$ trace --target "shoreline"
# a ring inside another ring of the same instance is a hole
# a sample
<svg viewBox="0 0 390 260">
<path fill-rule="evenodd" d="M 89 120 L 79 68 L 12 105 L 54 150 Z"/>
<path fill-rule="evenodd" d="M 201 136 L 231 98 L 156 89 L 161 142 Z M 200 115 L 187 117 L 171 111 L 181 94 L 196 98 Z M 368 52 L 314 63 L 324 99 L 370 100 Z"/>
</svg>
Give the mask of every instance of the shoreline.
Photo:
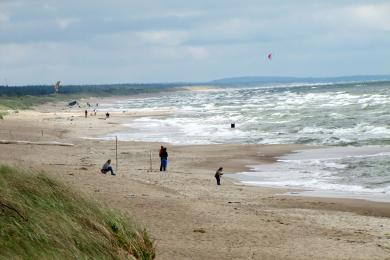
<svg viewBox="0 0 390 260">
<path fill-rule="evenodd" d="M 295 155 L 295 154 L 304 150 L 312 150 L 329 149 L 329 147 L 318 146 L 314 147 L 297 144 L 263 145 L 255 144 L 174 144 L 159 142 L 118 140 L 119 142 L 140 145 L 145 144 L 158 146 L 159 145 L 174 147 L 179 151 L 190 150 L 198 151 L 211 150 L 211 156 L 215 156 L 216 153 L 223 153 L 230 159 L 224 163 L 224 168 L 229 170 L 228 174 L 238 174 L 242 172 L 250 172 L 255 173 L 253 166 L 261 166 L 274 164 L 278 162 L 278 158 L 282 158 Z M 111 142 L 115 140 L 114 138 L 109 136 L 128 129 L 126 125 L 136 118 L 147 116 L 157 117 L 167 115 L 167 111 L 139 112 L 127 112 L 112 112 L 110 120 L 106 121 L 101 111 L 99 116 L 92 116 L 88 115 L 88 117 L 101 120 L 109 126 L 109 129 L 97 127 L 100 123 L 95 124 L 92 131 L 84 126 L 78 126 L 77 134 L 72 134 L 72 131 L 62 130 L 73 138 L 103 142 Z M 242 181 L 235 178 L 229 178 L 231 182 L 247 187 L 252 187 L 270 189 L 280 192 L 280 196 L 304 197 L 308 198 L 366 200 L 364 201 L 372 202 L 390 203 L 390 200 L 376 200 L 370 196 L 361 196 L 352 192 L 342 194 L 335 191 L 314 189 L 302 187 L 288 187 L 284 186 L 247 184 Z M 26 114 L 24 120 L 34 114 L 39 117 L 44 121 L 52 121 L 53 117 L 57 124 L 60 123 L 60 127 L 64 127 L 64 121 L 72 120 L 69 125 L 71 126 L 73 120 L 83 120 L 83 114 L 84 108 L 77 108 L 75 109 L 66 107 L 66 102 L 51 103 L 38 106 L 33 110 L 24 110 L 15 114 L 10 116 L 18 117 L 20 113 Z M 81 99 L 84 103 L 98 100 L 108 102 L 112 101 L 114 97 L 106 98 L 99 98 Z M 215 162 L 207 161 L 207 168 L 218 168 L 220 164 Z M 52 112 L 62 104 L 64 106 L 60 112 Z M 240 151 L 241 155 L 227 152 L 227 151 L 235 150 Z M 196 166 L 200 169 L 206 170 L 203 168 L 204 161 Z M 80 136 L 80 133 L 88 134 L 89 136 Z M 24 140 L 16 140 L 16 142 L 27 142 Z M 247 153 L 241 153 L 244 149 Z M 127 97 L 121 96 L 122 100 Z M 108 136 L 103 138 L 102 135 Z M 376 193 L 371 196 L 375 197 Z"/>
<path fill-rule="evenodd" d="M 161 142 L 147 141 L 140 141 L 122 140 L 118 139 L 119 142 L 125 142 L 137 144 L 148 144 L 169 146 L 177 148 L 179 151 L 190 150 L 208 150 L 212 147 L 212 154 L 219 153 L 224 153 L 229 157 L 229 161 L 224 163 L 224 167 L 229 169 L 229 174 L 239 174 L 242 172 L 248 172 L 255 173 L 253 166 L 260 166 L 278 163 L 278 158 L 283 158 L 292 156 L 304 150 L 323 150 L 331 149 L 330 147 L 316 146 L 309 146 L 297 144 L 231 144 L 174 144 Z M 88 129 L 82 127 L 78 129 L 77 134 L 71 135 L 72 131 L 63 131 L 75 138 L 87 140 L 108 142 L 116 140 L 111 135 L 129 129 L 126 125 L 136 118 L 147 116 L 158 117 L 167 115 L 167 111 L 162 111 L 144 112 L 146 111 L 130 112 L 112 112 L 111 117 L 107 123 L 109 130 L 98 127 L 94 127 L 92 132 Z M 386 199 L 375 199 L 375 194 L 371 194 L 367 196 L 350 192 L 342 194 L 336 191 L 301 187 L 290 187 L 284 186 L 247 184 L 240 180 L 234 178 L 230 178 L 232 182 L 236 181 L 240 185 L 247 187 L 253 187 L 271 189 L 281 191 L 281 196 L 305 197 L 309 198 L 366 200 L 372 202 L 390 203 L 390 198 Z M 66 102 L 61 102 L 64 106 L 60 112 L 53 112 L 60 103 L 50 103 L 38 106 L 35 110 L 25 110 L 20 113 L 26 113 L 27 118 L 34 114 L 39 115 L 44 120 L 52 121 L 53 117 L 53 113 L 56 119 L 60 119 L 60 125 L 63 126 L 65 118 L 80 119 L 84 118 L 83 113 L 84 109 L 80 108 L 72 109 L 65 106 Z M 112 101 L 114 97 L 106 98 L 98 98 L 82 99 L 84 103 L 98 100 L 106 102 Z M 244 150 L 248 152 L 239 155 L 226 152 L 226 150 Z M 99 116 L 88 116 L 106 122 L 101 111 Z M 219 163 L 207 162 L 208 166 L 212 165 L 213 168 L 218 168 Z M 84 133 L 88 133 L 89 136 L 80 136 L 80 132 Z M 196 167 L 202 168 L 202 162 Z M 122 100 L 128 97 L 121 96 Z M 104 134 L 107 138 L 102 137 Z M 19 141 L 25 142 L 24 139 Z M 289 194 L 292 189 L 293 193 Z M 98 121 L 97 125 L 101 124 Z M 259 149 L 259 152 L 254 151 Z"/>
<path fill-rule="evenodd" d="M 83 109 L 68 112 L 60 110 L 60 104 L 47 106 L 42 114 L 40 106 L 34 111 L 21 111 L 0 121 L 0 139 L 23 140 L 34 142 L 55 141 L 74 144 L 71 146 L 60 146 L 1 144 L 0 162 L 44 171 L 69 185 L 74 189 L 134 217 L 140 223 L 147 228 L 157 242 L 157 259 L 247 259 L 249 255 L 256 259 L 334 259 L 358 257 L 362 259 L 384 259 L 390 253 L 390 241 L 387 237 L 390 220 L 390 204 L 351 199 L 317 198 L 279 195 L 289 190 L 237 185 L 228 178 L 222 177 L 222 187 L 215 186 L 214 172 L 222 163 L 227 173 L 245 170 L 248 165 L 274 162 L 275 157 L 296 150 L 299 146 L 273 145 L 208 145 L 172 146 L 167 144 L 170 158 L 167 172 L 159 172 L 158 150 L 161 143 L 118 141 L 118 165 L 115 165 L 115 145 L 114 141 L 86 140 L 78 137 L 89 134 L 98 135 L 117 131 L 122 128 L 120 121 L 132 116 L 114 112 L 109 120 L 99 120 L 100 116 L 84 118 Z M 107 158 L 112 158 L 118 175 L 114 177 L 100 174 L 99 169 Z M 150 154 L 152 154 L 152 171 L 150 171 Z"/>
</svg>

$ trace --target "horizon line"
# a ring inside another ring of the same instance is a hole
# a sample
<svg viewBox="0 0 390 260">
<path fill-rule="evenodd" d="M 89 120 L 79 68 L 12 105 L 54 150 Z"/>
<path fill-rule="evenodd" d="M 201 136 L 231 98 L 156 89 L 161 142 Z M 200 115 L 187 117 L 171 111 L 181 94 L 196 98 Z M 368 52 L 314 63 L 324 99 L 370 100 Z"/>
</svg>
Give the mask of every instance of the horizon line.
<svg viewBox="0 0 390 260">
<path fill-rule="evenodd" d="M 332 76 L 285 76 L 258 75 L 236 76 L 226 77 L 204 81 L 181 81 L 141 82 L 130 82 L 96 83 L 81 83 L 63 84 L 61 80 L 61 86 L 85 86 L 94 85 L 98 86 L 103 85 L 151 85 L 155 84 L 166 85 L 174 85 L 197 84 L 223 84 L 219 81 L 235 80 L 244 79 L 259 79 L 257 80 L 266 79 L 276 79 L 274 80 L 280 79 L 289 80 L 287 79 L 296 80 L 312 80 L 319 79 L 323 80 L 328 79 L 349 79 L 356 78 L 385 77 L 385 79 L 378 79 L 378 81 L 385 81 L 390 80 L 390 74 L 358 74 L 354 75 Z M 11 85 L 9 84 L 4 85 L 0 85 L 0 87 L 12 87 L 35 86 L 51 86 L 55 85 L 55 82 L 51 83 L 24 84 Z"/>
</svg>

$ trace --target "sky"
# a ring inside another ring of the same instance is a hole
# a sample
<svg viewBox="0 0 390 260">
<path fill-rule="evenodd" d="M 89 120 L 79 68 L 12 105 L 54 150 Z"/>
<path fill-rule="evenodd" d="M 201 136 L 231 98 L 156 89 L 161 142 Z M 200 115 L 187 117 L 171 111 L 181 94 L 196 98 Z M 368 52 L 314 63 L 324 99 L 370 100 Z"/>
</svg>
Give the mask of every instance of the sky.
<svg viewBox="0 0 390 260">
<path fill-rule="evenodd" d="M 108 1 L 92 0 L 0 0 L 0 85 L 51 84 L 59 80 L 64 84 L 88 84 L 166 82 L 200 82 L 227 77 L 246 76 L 278 76 L 317 77 L 352 75 L 390 74 L 390 1 L 360 0 L 269 0 L 199 0 L 195 1 L 177 0 L 112 0 Z M 273 60 L 267 60 L 267 54 L 273 52 Z"/>
</svg>

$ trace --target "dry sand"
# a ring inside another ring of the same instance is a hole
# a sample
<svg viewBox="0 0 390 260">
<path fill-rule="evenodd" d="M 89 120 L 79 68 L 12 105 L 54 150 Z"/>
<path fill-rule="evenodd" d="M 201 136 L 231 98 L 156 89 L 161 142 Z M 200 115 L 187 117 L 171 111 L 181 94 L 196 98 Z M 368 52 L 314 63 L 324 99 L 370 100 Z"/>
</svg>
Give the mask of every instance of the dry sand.
<svg viewBox="0 0 390 260">
<path fill-rule="evenodd" d="M 158 153 L 160 144 L 140 142 L 119 142 L 118 164 L 118 176 L 103 175 L 98 170 L 109 157 L 115 162 L 115 142 L 93 139 L 83 139 L 79 137 L 96 137 L 123 129 L 122 122 L 143 115 L 142 113 L 118 113 L 105 120 L 103 113 L 84 119 L 83 110 L 64 110 L 64 103 L 44 105 L 34 110 L 13 113 L 0 122 L 0 140 L 70 143 L 74 146 L 23 144 L 0 144 L 0 162 L 27 168 L 41 169 L 93 198 L 134 217 L 136 221 L 146 227 L 157 243 L 157 259 L 390 259 L 390 204 L 347 199 L 334 199 L 281 196 L 282 190 L 238 185 L 224 176 L 222 180 L 222 186 L 216 186 L 214 175 L 216 168 L 223 165 L 226 174 L 244 170 L 247 164 L 272 163 L 274 157 L 302 147 L 283 145 L 234 145 L 168 146 L 170 160 L 167 173 L 158 171 L 159 162 Z M 152 171 L 150 171 L 150 155 L 152 151 Z M 156 111 L 157 116 L 165 113 Z"/>
</svg>

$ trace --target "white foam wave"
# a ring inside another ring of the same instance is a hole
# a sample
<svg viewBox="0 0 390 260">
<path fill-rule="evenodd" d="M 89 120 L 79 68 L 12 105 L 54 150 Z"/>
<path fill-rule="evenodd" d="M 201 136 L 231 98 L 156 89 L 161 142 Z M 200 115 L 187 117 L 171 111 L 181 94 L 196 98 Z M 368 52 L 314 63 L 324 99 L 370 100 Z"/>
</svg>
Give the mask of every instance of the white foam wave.
<svg viewBox="0 0 390 260">
<path fill-rule="evenodd" d="M 390 146 L 371 146 L 367 147 L 344 147 L 324 148 L 298 151 L 295 153 L 280 157 L 276 164 L 251 166 L 252 172 L 244 172 L 230 176 L 239 180 L 244 184 L 262 186 L 283 187 L 324 191 L 330 191 L 350 193 L 361 193 L 378 194 L 378 193 L 390 195 L 390 178 L 386 173 L 388 169 L 383 167 L 390 159 Z M 383 162 L 378 164 L 378 160 Z M 368 175 L 367 171 L 371 171 Z"/>
</svg>

